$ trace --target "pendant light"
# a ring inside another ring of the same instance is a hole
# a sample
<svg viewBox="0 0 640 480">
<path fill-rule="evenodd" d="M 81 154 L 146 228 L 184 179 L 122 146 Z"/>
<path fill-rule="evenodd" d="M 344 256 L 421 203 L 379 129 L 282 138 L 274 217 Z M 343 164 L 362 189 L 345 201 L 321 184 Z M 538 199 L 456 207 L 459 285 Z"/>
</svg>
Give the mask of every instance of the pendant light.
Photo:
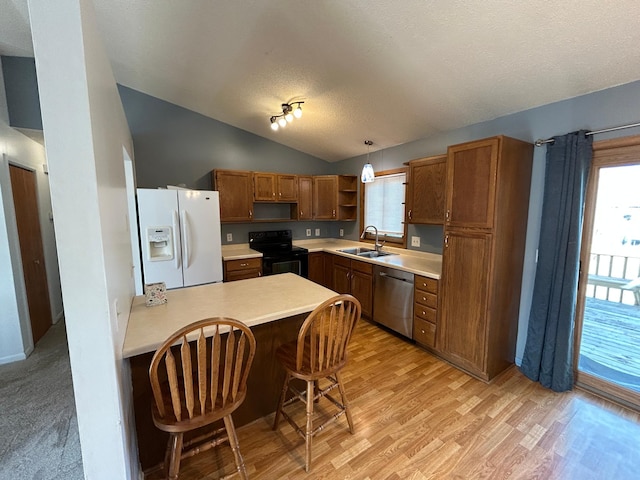
<svg viewBox="0 0 640 480">
<path fill-rule="evenodd" d="M 363 167 L 361 175 L 361 179 L 362 183 L 370 183 L 375 180 L 375 176 L 373 168 L 369 160 L 369 154 L 370 146 L 374 143 L 370 140 L 365 140 L 364 142 L 367 147 L 367 163 Z"/>
</svg>

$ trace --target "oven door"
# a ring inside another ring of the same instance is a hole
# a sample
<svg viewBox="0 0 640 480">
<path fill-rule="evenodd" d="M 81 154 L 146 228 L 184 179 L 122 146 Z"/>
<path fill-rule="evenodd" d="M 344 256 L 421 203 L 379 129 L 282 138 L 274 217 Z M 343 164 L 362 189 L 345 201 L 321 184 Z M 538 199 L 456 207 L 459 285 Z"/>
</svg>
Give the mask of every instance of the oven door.
<svg viewBox="0 0 640 480">
<path fill-rule="evenodd" d="M 263 275 L 272 275 L 289 272 L 308 278 L 308 257 L 306 253 L 304 254 L 265 255 L 262 262 L 263 270 Z"/>
</svg>

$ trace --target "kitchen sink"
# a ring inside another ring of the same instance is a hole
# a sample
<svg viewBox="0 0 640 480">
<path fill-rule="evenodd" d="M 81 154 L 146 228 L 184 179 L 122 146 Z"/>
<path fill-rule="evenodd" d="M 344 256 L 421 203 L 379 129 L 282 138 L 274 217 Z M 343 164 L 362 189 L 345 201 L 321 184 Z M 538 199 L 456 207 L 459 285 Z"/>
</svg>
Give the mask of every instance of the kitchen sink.
<svg viewBox="0 0 640 480">
<path fill-rule="evenodd" d="M 361 247 L 355 247 L 353 248 L 349 248 L 338 250 L 340 252 L 354 255 L 358 255 L 367 254 L 375 251 L 372 249 Z"/>
<path fill-rule="evenodd" d="M 390 255 L 394 255 L 394 253 L 383 251 L 376 251 L 372 249 L 361 247 L 355 247 L 353 248 L 349 248 L 338 250 L 340 252 L 367 258 L 375 258 Z"/>
<path fill-rule="evenodd" d="M 385 251 L 378 251 L 380 252 L 372 251 L 369 251 L 357 254 L 358 256 L 370 258 L 374 258 L 386 256 L 391 255 L 395 255 L 395 253 L 393 253 Z"/>
</svg>

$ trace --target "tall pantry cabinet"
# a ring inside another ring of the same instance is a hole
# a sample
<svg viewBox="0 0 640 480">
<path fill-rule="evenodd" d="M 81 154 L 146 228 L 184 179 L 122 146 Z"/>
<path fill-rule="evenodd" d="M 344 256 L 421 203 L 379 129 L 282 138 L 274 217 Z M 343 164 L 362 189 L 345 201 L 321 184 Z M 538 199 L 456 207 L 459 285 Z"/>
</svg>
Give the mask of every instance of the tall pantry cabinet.
<svg viewBox="0 0 640 480">
<path fill-rule="evenodd" d="M 481 379 L 488 381 L 513 363 L 515 350 L 530 190 L 533 146 L 522 141 L 501 136 L 448 147 L 447 158 L 445 232 L 441 286 L 441 316 L 438 330 L 437 347 L 443 357 Z"/>
</svg>

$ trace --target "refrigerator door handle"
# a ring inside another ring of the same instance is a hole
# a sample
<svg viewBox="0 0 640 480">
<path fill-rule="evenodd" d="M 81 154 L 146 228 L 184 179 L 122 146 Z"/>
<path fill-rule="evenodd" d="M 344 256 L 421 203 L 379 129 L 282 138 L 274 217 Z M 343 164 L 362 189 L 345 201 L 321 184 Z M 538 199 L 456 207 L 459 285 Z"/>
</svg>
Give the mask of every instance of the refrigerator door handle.
<svg viewBox="0 0 640 480">
<path fill-rule="evenodd" d="M 184 258 L 183 260 L 184 268 L 188 268 L 190 264 L 190 232 L 188 220 L 186 211 L 182 209 L 181 214 L 181 220 L 183 231 L 182 238 L 183 236 L 184 252 Z"/>
<path fill-rule="evenodd" d="M 177 245 L 176 236 L 179 232 L 178 210 L 173 210 L 172 212 L 173 234 L 174 238 L 173 239 L 174 260 L 175 268 L 178 269 L 180 268 L 180 256 L 177 250 Z"/>
</svg>

